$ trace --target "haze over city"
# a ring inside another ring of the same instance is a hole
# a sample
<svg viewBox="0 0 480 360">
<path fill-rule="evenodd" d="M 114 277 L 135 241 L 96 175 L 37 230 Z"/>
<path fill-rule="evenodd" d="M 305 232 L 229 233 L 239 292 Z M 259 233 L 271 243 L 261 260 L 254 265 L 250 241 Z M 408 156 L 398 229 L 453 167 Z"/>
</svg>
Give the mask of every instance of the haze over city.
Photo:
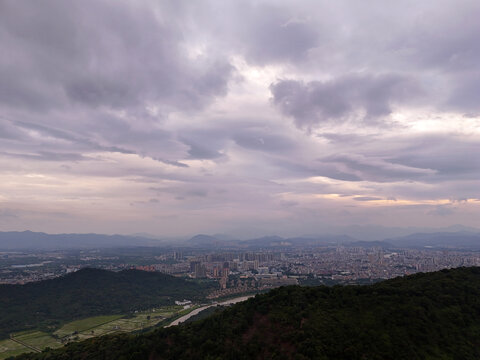
<svg viewBox="0 0 480 360">
<path fill-rule="evenodd" d="M 405 228 L 445 228 L 456 225 L 477 227 L 480 210 L 480 82 L 479 1 L 406 1 L 398 2 L 360 1 L 86 1 L 71 2 L 49 1 L 0 1 L 0 227 L 2 231 L 86 232 L 130 234 L 147 233 L 159 236 L 184 236 L 200 233 L 221 233 L 242 237 L 276 234 L 285 236 L 339 232 L 354 225 Z"/>
</svg>

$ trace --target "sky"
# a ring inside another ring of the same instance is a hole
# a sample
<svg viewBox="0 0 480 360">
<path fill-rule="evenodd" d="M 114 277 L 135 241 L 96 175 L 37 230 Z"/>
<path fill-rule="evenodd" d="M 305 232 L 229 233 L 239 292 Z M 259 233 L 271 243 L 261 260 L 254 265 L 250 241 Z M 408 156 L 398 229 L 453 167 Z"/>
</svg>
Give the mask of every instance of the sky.
<svg viewBox="0 0 480 360">
<path fill-rule="evenodd" d="M 199 233 L 222 233 L 243 237 L 266 234 L 288 235 L 317 234 L 352 225 L 395 227 L 443 227 L 456 224 L 478 226 L 480 213 L 480 1 L 448 1 L 318 0 L 281 1 L 85 0 L 72 1 L 0 0 L 0 231 L 29 230 L 49 232 L 148 233 L 160 236 L 183 236 Z"/>
</svg>

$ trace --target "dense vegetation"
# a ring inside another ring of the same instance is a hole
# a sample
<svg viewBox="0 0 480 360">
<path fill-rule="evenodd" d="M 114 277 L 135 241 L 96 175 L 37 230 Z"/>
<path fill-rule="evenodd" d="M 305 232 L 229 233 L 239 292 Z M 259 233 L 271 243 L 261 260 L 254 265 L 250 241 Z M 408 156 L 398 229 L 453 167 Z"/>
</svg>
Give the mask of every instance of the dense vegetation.
<svg viewBox="0 0 480 360">
<path fill-rule="evenodd" d="M 160 273 L 153 273 L 135 270 L 127 270 L 119 272 L 114 272 L 96 269 L 83 269 L 77 272 L 55 279 L 21 285 L 0 285 L 0 339 L 15 331 L 32 328 L 41 328 L 45 330 L 52 330 L 63 322 L 96 315 L 120 314 L 135 310 L 144 309 L 156 306 L 172 304 L 176 300 L 202 298 L 211 288 L 212 284 L 200 283 L 183 279 Z"/>
<path fill-rule="evenodd" d="M 69 345 L 59 350 L 21 356 L 20 359 L 47 359 L 51 360 L 76 359 L 294 359 L 314 358 L 319 359 L 457 359 L 467 360 L 480 358 L 480 268 L 461 268 L 400 278 L 366 286 L 305 287 L 293 286 L 279 288 L 236 305 L 201 321 L 175 327 L 156 330 L 148 334 L 107 336 Z"/>
</svg>

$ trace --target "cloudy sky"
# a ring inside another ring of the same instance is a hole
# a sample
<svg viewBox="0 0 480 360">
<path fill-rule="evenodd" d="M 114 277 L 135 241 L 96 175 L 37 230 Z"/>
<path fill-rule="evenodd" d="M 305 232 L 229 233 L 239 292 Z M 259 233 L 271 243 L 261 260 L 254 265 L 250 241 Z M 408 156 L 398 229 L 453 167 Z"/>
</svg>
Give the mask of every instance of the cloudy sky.
<svg viewBox="0 0 480 360">
<path fill-rule="evenodd" d="M 441 227 L 456 224 L 478 226 L 480 213 L 480 3 L 476 0 L 386 1 L 277 1 L 82 0 L 76 1 L 0 0 L 0 230 L 29 230 L 52 232 L 148 233 L 171 236 L 218 232 L 244 236 L 275 233 L 282 235 L 320 233 L 332 228 L 358 224 L 404 227 L 415 226 Z"/>
</svg>

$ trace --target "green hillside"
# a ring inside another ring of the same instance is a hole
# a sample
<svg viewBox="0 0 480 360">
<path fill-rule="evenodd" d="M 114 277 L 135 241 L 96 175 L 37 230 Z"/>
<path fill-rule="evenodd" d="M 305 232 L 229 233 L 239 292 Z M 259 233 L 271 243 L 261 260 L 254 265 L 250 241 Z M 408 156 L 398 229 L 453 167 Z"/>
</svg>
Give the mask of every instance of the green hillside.
<svg viewBox="0 0 480 360">
<path fill-rule="evenodd" d="M 461 268 L 399 278 L 368 286 L 304 287 L 293 286 L 279 288 L 241 303 L 201 321 L 175 327 L 157 330 L 148 334 L 107 336 L 89 341 L 70 344 L 64 348 L 37 354 L 23 355 L 19 359 L 239 359 L 384 359 L 450 359 L 467 360 L 480 359 L 480 268 Z"/>
<path fill-rule="evenodd" d="M 96 269 L 84 269 L 77 272 L 55 279 L 21 285 L 0 285 L 0 339 L 8 337 L 8 333 L 31 328 L 40 328 L 47 331 L 52 331 L 61 324 L 67 321 L 98 315 L 122 314 L 135 310 L 170 304 L 179 299 L 200 299 L 210 290 L 212 285 L 178 278 L 160 273 L 155 273 L 133 270 L 114 272 Z"/>
</svg>

